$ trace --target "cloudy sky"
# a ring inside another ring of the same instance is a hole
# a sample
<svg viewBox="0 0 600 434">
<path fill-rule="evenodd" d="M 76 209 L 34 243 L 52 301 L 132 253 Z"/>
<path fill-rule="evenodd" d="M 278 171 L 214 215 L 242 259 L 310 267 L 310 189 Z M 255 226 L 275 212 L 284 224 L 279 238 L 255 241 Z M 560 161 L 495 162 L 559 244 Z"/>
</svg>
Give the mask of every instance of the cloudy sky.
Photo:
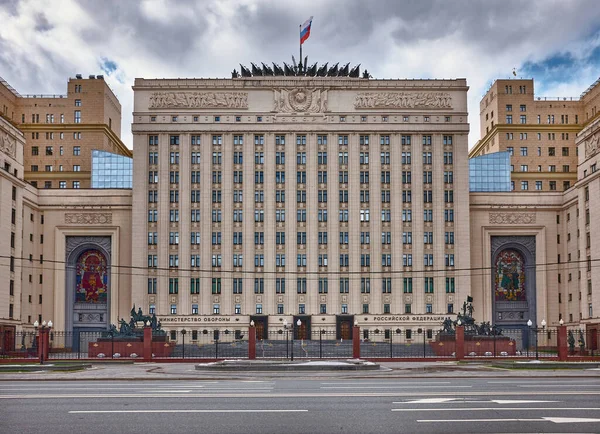
<svg viewBox="0 0 600 434">
<path fill-rule="evenodd" d="M 469 143 L 472 147 L 479 137 L 478 107 L 481 97 L 495 78 L 508 78 L 515 67 L 518 75 L 536 79 L 536 94 L 546 96 L 578 96 L 600 76 L 600 8 L 595 0 L 229 0 L 0 0 L 0 75 L 21 93 L 65 93 L 67 79 L 77 74 L 103 74 L 123 106 L 123 141 L 131 148 L 132 85 L 135 77 L 229 77 L 232 69 L 251 62 L 290 62 L 292 53 L 297 56 L 299 40 L 298 26 L 310 16 L 314 16 L 311 36 L 303 47 L 310 61 L 362 64 L 376 78 L 447 78 L 466 77 L 469 87 L 469 106 L 471 129 Z"/>
</svg>

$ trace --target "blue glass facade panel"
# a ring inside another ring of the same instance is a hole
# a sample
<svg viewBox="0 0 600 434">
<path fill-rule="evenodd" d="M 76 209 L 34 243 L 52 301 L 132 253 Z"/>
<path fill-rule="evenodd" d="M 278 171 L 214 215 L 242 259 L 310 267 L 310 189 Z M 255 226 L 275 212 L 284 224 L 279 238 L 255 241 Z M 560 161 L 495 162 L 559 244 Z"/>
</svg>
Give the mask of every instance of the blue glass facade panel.
<svg viewBox="0 0 600 434">
<path fill-rule="evenodd" d="M 91 187 L 99 189 L 109 188 L 112 189 L 132 189 L 132 181 L 133 159 L 128 157 L 99 150 L 92 150 L 92 180 Z"/>
<path fill-rule="evenodd" d="M 511 191 L 510 153 L 506 152 L 497 152 L 469 159 L 469 186 L 471 192 L 494 192 Z"/>
</svg>

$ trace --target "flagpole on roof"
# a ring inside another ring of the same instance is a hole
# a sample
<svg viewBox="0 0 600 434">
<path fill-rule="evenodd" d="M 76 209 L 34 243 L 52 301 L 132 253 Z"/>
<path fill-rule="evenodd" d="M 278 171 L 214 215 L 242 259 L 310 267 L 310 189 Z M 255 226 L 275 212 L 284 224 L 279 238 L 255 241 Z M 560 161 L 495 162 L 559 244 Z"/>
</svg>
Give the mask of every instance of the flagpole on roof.
<svg viewBox="0 0 600 434">
<path fill-rule="evenodd" d="M 302 39 L 301 34 L 302 28 L 302 24 L 300 24 L 299 27 L 299 31 L 300 49 L 300 53 L 299 51 L 300 56 L 299 58 L 300 64 L 301 66 L 302 60 Z M 300 67 L 298 72 L 301 73 Z"/>
</svg>

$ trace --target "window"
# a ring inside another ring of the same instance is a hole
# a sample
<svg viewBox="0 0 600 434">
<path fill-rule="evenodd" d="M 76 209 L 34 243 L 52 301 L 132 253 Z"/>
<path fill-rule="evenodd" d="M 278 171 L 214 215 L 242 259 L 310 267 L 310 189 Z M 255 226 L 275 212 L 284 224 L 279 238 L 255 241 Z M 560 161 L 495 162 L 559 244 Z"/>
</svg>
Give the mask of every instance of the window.
<svg viewBox="0 0 600 434">
<path fill-rule="evenodd" d="M 81 123 L 81 111 L 79 110 L 75 110 L 74 113 L 74 123 Z"/>
<path fill-rule="evenodd" d="M 526 147 L 521 147 L 520 150 L 520 155 L 523 156 L 527 156 L 528 154 L 528 148 Z"/>
<path fill-rule="evenodd" d="M 73 181 L 72 183 L 72 187 L 75 189 L 79 189 L 80 187 L 80 181 Z"/>
</svg>

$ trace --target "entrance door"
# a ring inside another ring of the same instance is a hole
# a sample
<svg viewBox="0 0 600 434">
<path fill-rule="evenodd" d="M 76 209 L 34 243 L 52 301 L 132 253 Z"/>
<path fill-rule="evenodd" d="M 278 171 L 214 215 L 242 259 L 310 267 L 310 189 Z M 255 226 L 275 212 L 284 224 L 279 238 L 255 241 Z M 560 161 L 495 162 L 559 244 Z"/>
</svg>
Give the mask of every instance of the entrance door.
<svg viewBox="0 0 600 434">
<path fill-rule="evenodd" d="M 306 322 L 301 322 L 301 325 L 299 326 L 296 325 L 296 339 L 301 340 L 306 340 L 307 338 L 307 326 Z"/>
<path fill-rule="evenodd" d="M 340 338 L 344 340 L 348 340 L 352 339 L 352 332 L 351 325 L 350 321 L 343 321 L 341 322 L 340 323 Z"/>
<path fill-rule="evenodd" d="M 258 340 L 263 340 L 264 336 L 265 328 L 264 322 L 262 321 L 257 321 L 255 324 L 256 331 L 256 335 Z"/>
</svg>

